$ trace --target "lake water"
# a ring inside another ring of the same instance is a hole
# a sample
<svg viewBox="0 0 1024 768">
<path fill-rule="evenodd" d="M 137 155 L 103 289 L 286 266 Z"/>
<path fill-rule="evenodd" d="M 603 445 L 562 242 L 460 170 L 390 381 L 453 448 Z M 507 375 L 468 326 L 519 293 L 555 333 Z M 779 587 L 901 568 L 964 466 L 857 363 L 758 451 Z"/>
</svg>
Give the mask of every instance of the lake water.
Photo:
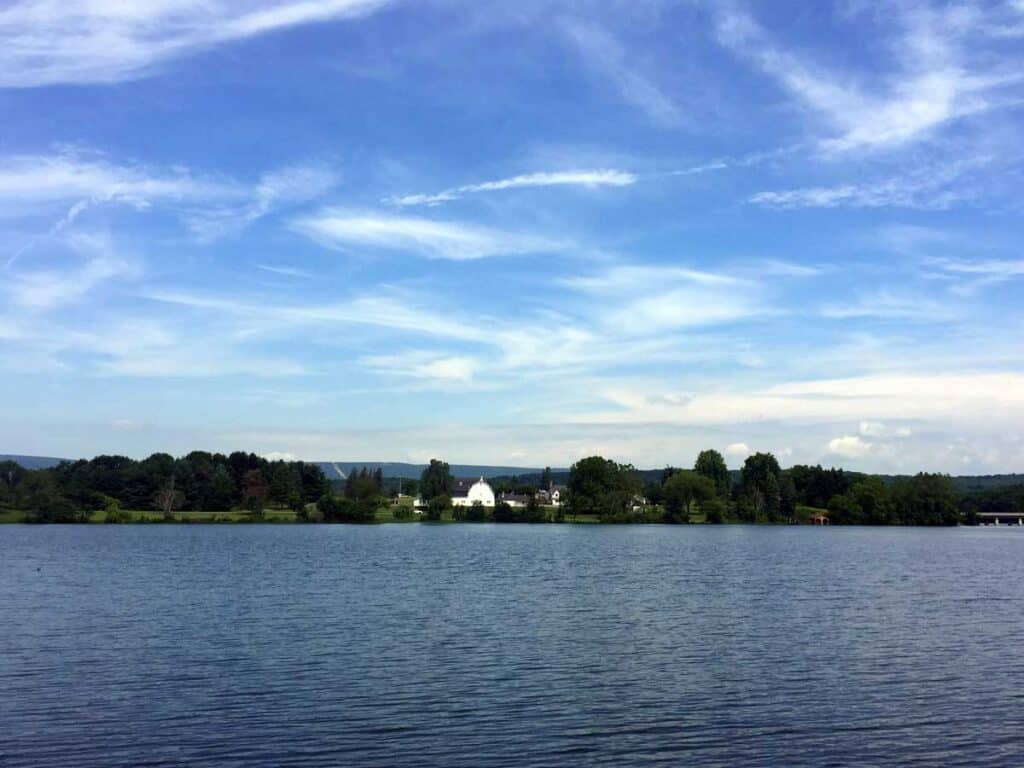
<svg viewBox="0 0 1024 768">
<path fill-rule="evenodd" d="M 908 529 L 749 527 L 408 525 L 381 526 L 0 526 L 0 766 L 25 766 L 647 766 L 1022 766 L 1024 756 L 1024 531 L 1001 529 Z"/>
</svg>

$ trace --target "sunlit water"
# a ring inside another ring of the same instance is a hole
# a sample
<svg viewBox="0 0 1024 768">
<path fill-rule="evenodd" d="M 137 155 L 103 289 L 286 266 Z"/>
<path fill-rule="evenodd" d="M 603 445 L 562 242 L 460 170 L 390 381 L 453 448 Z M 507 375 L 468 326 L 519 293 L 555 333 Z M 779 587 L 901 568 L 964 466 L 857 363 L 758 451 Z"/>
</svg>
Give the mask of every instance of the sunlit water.
<svg viewBox="0 0 1024 768">
<path fill-rule="evenodd" d="M 0 766 L 579 766 L 1024 765 L 1024 531 L 752 527 L 446 526 L 0 526 Z"/>
</svg>

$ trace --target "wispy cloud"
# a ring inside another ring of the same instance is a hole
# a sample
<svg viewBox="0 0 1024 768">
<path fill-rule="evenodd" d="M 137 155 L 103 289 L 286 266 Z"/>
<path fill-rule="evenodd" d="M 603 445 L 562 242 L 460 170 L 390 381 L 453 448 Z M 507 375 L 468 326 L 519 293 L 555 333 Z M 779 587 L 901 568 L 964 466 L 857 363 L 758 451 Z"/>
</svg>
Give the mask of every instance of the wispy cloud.
<svg viewBox="0 0 1024 768">
<path fill-rule="evenodd" d="M 761 298 L 761 290 L 754 282 L 724 274 L 715 273 L 678 266 L 617 265 L 596 273 L 566 278 L 562 282 L 565 286 L 578 292 L 600 297 L 600 315 L 606 325 L 633 335 L 656 333 L 668 329 L 708 326 L 732 322 L 769 312 Z"/>
<path fill-rule="evenodd" d="M 596 23 L 580 19 L 565 21 L 560 28 L 587 64 L 615 87 L 622 99 L 643 111 L 655 123 L 667 126 L 677 126 L 685 122 L 685 116 L 681 108 L 648 76 L 631 60 L 626 49 L 617 38 Z"/>
<path fill-rule="evenodd" d="M 360 17 L 371 13 L 387 4 L 387 0 L 259 0 L 247 3 L 211 3 L 200 0 L 141 2 L 97 2 L 65 4 L 51 0 L 20 0 L 0 11 L 0 87 L 22 88 L 67 83 L 107 83 L 144 76 L 158 65 L 191 52 L 300 25 Z"/>
<path fill-rule="evenodd" d="M 164 171 L 139 165 L 116 164 L 101 154 L 70 148 L 48 155 L 19 155 L 0 157 L 0 200 L 7 215 L 25 213 L 27 206 L 80 201 L 100 202 L 116 200 L 140 207 L 146 207 L 158 200 L 188 201 L 193 200 L 221 200 L 242 197 L 245 193 L 244 188 L 234 182 L 210 177 L 199 177 L 183 169 Z"/>
<path fill-rule="evenodd" d="M 0 286 L 0 293 L 4 293 L 13 304 L 28 310 L 47 310 L 82 299 L 100 286 L 113 280 L 133 277 L 139 275 L 139 269 L 135 264 L 116 253 L 109 236 L 95 233 L 80 233 L 62 237 L 62 246 L 72 252 L 76 258 L 75 263 L 44 269 L 14 270 L 9 267 Z"/>
<path fill-rule="evenodd" d="M 874 293 L 862 295 L 854 301 L 845 303 L 835 302 L 823 305 L 820 310 L 821 315 L 826 318 L 845 320 L 856 318 L 867 318 L 924 322 L 929 323 L 950 321 L 955 315 L 955 310 L 947 303 L 941 303 L 927 296 L 898 294 L 888 290 L 881 290 Z"/>
<path fill-rule="evenodd" d="M 410 252 L 430 258 L 456 260 L 471 260 L 494 256 L 549 252 L 563 249 L 565 244 L 547 238 L 526 234 L 522 234 L 455 222 L 336 209 L 329 209 L 293 220 L 292 228 L 323 245 L 332 248 L 361 247 Z"/>
<path fill-rule="evenodd" d="M 950 291 L 961 296 L 970 296 L 987 287 L 998 285 L 1024 276 L 1024 260 L 998 259 L 928 258 L 923 261 L 926 265 L 939 271 L 941 276 L 951 281 Z"/>
<path fill-rule="evenodd" d="M 257 269 L 274 274 L 288 277 L 301 278 L 309 278 L 314 277 L 312 273 L 305 270 L 294 267 L 274 265 L 267 265 L 259 264 Z"/>
<path fill-rule="evenodd" d="M 792 424 L 878 421 L 942 418 L 975 423 L 995 422 L 991 402 L 1000 402 L 1000 416 L 1007 423 L 1024 423 L 1024 377 L 1016 371 L 949 374 L 895 374 L 836 379 L 797 381 L 761 388 L 733 384 L 687 392 L 614 391 L 605 393 L 615 408 L 584 415 L 581 419 L 594 423 L 628 423 L 702 425 L 754 423 L 772 420 Z"/>
<path fill-rule="evenodd" d="M 822 149 L 841 152 L 859 149 L 881 149 L 901 146 L 925 138 L 939 127 L 966 116 L 1012 104 L 1016 99 L 1004 97 L 1003 90 L 1024 80 L 1017 68 L 971 70 L 962 49 L 962 38 L 977 28 L 977 17 L 956 7 L 941 10 L 910 4 L 897 15 L 897 36 L 892 46 L 898 67 L 868 87 L 856 73 L 831 71 L 779 46 L 748 12 L 727 5 L 717 13 L 717 37 L 721 44 L 750 60 L 808 106 L 823 115 L 839 133 L 822 141 Z"/>
<path fill-rule="evenodd" d="M 290 166 L 264 174 L 257 185 L 250 191 L 251 200 L 241 205 L 229 206 L 211 206 L 188 214 L 188 226 L 201 242 L 208 242 L 229 234 L 236 233 L 268 214 L 318 199 L 339 183 L 341 176 L 330 168 L 313 166 Z"/>
<path fill-rule="evenodd" d="M 635 175 L 624 171 L 609 169 L 596 169 L 530 173 L 502 179 L 450 188 L 434 194 L 416 194 L 390 198 L 384 201 L 403 206 L 434 205 L 455 200 L 465 196 L 479 193 L 512 189 L 558 186 L 576 186 L 591 188 L 606 186 L 619 187 L 631 185 L 638 179 Z"/>
<path fill-rule="evenodd" d="M 985 154 L 947 163 L 935 163 L 916 167 L 905 173 L 876 182 L 800 188 L 759 192 L 749 198 L 749 203 L 771 208 L 784 209 L 821 208 L 884 208 L 889 207 L 931 210 L 943 210 L 978 199 L 981 192 L 966 179 L 969 175 L 992 164 L 995 159 Z"/>
<path fill-rule="evenodd" d="M 467 384 L 482 370 L 483 364 L 479 359 L 466 355 L 448 355 L 418 351 L 407 351 L 396 355 L 377 355 L 363 357 L 359 362 L 363 365 L 379 373 L 425 381 L 431 384 Z"/>
<path fill-rule="evenodd" d="M 47 215 L 58 217 L 48 229 L 23 245 L 8 260 L 9 265 L 42 240 L 55 237 L 75 224 L 89 210 L 102 205 L 123 205 L 142 211 L 164 207 L 180 218 L 199 241 L 207 242 L 224 235 L 240 231 L 261 217 L 319 198 L 339 182 L 339 175 L 330 168 L 318 166 L 290 166 L 263 174 L 255 185 L 217 175 L 198 174 L 181 167 L 167 169 L 139 164 L 115 162 L 104 154 L 77 148 L 65 148 L 48 155 L 19 155 L 0 157 L 0 219 Z"/>
</svg>

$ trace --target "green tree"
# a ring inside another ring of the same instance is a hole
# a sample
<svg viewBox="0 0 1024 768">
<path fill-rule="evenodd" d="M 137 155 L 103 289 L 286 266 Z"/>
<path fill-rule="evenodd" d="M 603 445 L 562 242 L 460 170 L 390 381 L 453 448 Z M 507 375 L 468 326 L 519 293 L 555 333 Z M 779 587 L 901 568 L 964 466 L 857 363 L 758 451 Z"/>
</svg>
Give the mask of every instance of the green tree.
<svg viewBox="0 0 1024 768">
<path fill-rule="evenodd" d="M 722 496 L 726 496 L 730 493 L 732 483 L 730 474 L 723 457 L 718 451 L 709 449 L 700 452 L 694 464 L 694 471 L 710 479 L 714 486 L 716 493 Z"/>
<path fill-rule="evenodd" d="M 231 509 L 236 495 L 236 487 L 228 468 L 224 465 L 220 465 L 214 471 L 209 483 L 204 506 L 209 511 L 227 511 Z"/>
<path fill-rule="evenodd" d="M 524 510 L 524 521 L 530 523 L 539 523 L 547 521 L 547 516 L 538 501 L 535 494 L 531 494 Z"/>
<path fill-rule="evenodd" d="M 792 479 L 788 473 L 784 472 L 780 475 L 779 485 L 780 507 L 781 514 L 784 519 L 791 522 L 795 519 L 797 498 L 795 485 Z"/>
<path fill-rule="evenodd" d="M 420 481 L 420 490 L 422 498 L 429 503 L 433 499 L 440 496 L 450 497 L 454 489 L 454 480 L 448 463 L 435 459 L 431 459 L 429 464 L 422 473 Z"/>
<path fill-rule="evenodd" d="M 870 525 L 888 525 L 891 521 L 892 510 L 889 490 L 882 478 L 875 476 L 868 476 L 854 483 L 846 495 L 856 503 L 861 512 L 860 521 Z"/>
<path fill-rule="evenodd" d="M 891 490 L 892 506 L 895 514 L 900 523 L 907 525 L 955 525 L 959 520 L 959 516 L 956 491 L 951 480 L 947 475 L 920 473 L 913 477 L 901 478 L 894 482 Z"/>
<path fill-rule="evenodd" d="M 289 494 L 287 501 L 289 509 L 295 513 L 296 519 L 304 521 L 309 519 L 308 511 L 305 500 L 299 490 L 293 489 Z"/>
<path fill-rule="evenodd" d="M 52 472 L 46 470 L 28 471 L 21 482 L 26 510 L 25 521 L 32 523 L 67 523 L 84 522 L 88 520 L 88 513 L 77 510 L 70 500 L 59 493 Z"/>
<path fill-rule="evenodd" d="M 772 523 L 777 522 L 781 519 L 781 492 L 778 474 L 769 474 L 766 479 L 766 487 L 764 493 L 764 510 L 767 521 Z"/>
<path fill-rule="evenodd" d="M 854 525 L 862 523 L 862 510 L 855 500 L 846 494 L 834 495 L 829 501 L 827 507 L 829 514 L 829 519 L 831 523 L 844 525 Z"/>
<path fill-rule="evenodd" d="M 426 512 L 424 516 L 426 520 L 435 522 L 441 520 L 445 512 L 452 509 L 452 504 L 451 497 L 446 494 L 434 495 L 428 502 Z"/>
<path fill-rule="evenodd" d="M 713 481 L 708 477 L 693 471 L 680 471 L 670 476 L 663 486 L 662 494 L 664 499 L 666 522 L 677 523 L 689 523 L 694 504 L 703 504 L 714 498 L 716 489 Z"/>
<path fill-rule="evenodd" d="M 781 507 L 779 483 L 780 466 L 772 454 L 759 452 L 747 458 L 741 472 L 741 485 L 743 494 L 750 500 L 754 515 L 753 519 L 777 519 Z"/>
<path fill-rule="evenodd" d="M 482 503 L 478 500 L 473 502 L 470 507 L 461 507 L 456 511 L 461 511 L 460 519 L 470 522 L 485 522 L 487 519 L 487 511 Z"/>
<path fill-rule="evenodd" d="M 264 505 L 269 493 L 269 488 L 260 469 L 250 469 L 243 475 L 241 488 L 243 505 L 252 513 L 253 517 L 258 519 L 263 517 Z"/>
<path fill-rule="evenodd" d="M 720 524 L 724 522 L 727 505 L 725 500 L 719 496 L 704 503 L 702 507 L 705 513 L 705 522 L 709 524 Z"/>
<path fill-rule="evenodd" d="M 568 509 L 574 518 L 579 514 L 596 514 L 605 519 L 612 519 L 627 512 L 630 508 L 633 500 L 642 491 L 642 483 L 634 468 L 630 465 L 622 465 L 599 456 L 593 456 L 581 460 L 574 464 L 570 470 L 568 485 Z"/>
</svg>

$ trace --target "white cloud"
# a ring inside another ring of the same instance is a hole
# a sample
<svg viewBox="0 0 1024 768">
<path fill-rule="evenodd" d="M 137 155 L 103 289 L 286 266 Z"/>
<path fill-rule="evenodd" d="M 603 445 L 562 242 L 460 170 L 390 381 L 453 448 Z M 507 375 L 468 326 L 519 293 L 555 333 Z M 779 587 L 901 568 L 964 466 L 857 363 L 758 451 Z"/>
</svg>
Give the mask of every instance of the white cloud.
<svg viewBox="0 0 1024 768">
<path fill-rule="evenodd" d="M 847 458 L 861 458 L 870 454 L 873 448 L 872 444 L 864 440 L 859 436 L 842 436 L 830 440 L 827 446 L 828 453 Z"/>
<path fill-rule="evenodd" d="M 257 265 L 257 269 L 274 274 L 288 277 L 303 278 L 313 278 L 313 273 L 295 267 L 275 265 L 265 265 L 261 264 Z"/>
<path fill-rule="evenodd" d="M 944 164 L 929 164 L 914 168 L 905 173 L 876 182 L 817 187 L 811 187 L 759 192 L 749 198 L 748 202 L 766 207 L 786 210 L 808 208 L 877 208 L 894 207 L 927 210 L 946 210 L 976 197 L 979 192 L 965 181 L 965 176 L 992 163 L 995 158 L 985 155 L 979 155 Z"/>
<path fill-rule="evenodd" d="M 985 423 L 1008 429 L 1024 428 L 1024 375 L 1013 371 L 993 373 L 868 375 L 848 378 L 800 381 L 766 387 L 730 388 L 708 385 L 702 391 L 681 393 L 641 390 L 632 393 L 631 406 L 624 409 L 621 394 L 613 398 L 617 408 L 574 416 L 571 420 L 608 424 L 637 423 L 687 425 L 722 425 L 775 422 L 793 425 L 842 421 L 876 421 L 941 420 L 977 427 Z"/>
<path fill-rule="evenodd" d="M 226 235 L 238 232 L 263 217 L 278 210 L 314 200 L 322 196 L 338 184 L 341 176 L 329 168 L 310 166 L 289 166 L 264 174 L 256 186 L 249 193 L 252 199 L 240 205 L 207 207 L 188 215 L 188 226 L 200 241 L 207 242 Z"/>
<path fill-rule="evenodd" d="M 263 458 L 270 462 L 280 461 L 293 462 L 298 460 L 295 454 L 290 452 L 272 451 L 267 453 L 263 454 Z"/>
<path fill-rule="evenodd" d="M 738 458 L 745 458 L 753 453 L 750 448 L 746 443 L 740 442 L 736 442 L 728 445 L 725 449 L 725 454 L 728 456 Z"/>
<path fill-rule="evenodd" d="M 649 77 L 642 73 L 636 65 L 630 61 L 625 49 L 615 37 L 596 24 L 577 19 L 562 24 L 561 28 L 566 37 L 570 41 L 586 63 L 614 86 L 623 100 L 640 109 L 655 123 L 670 126 L 676 126 L 684 122 L 685 116 L 677 104 Z"/>
<path fill-rule="evenodd" d="M 882 290 L 871 294 L 862 295 L 854 302 L 842 303 L 836 302 L 824 305 L 820 309 L 820 314 L 824 317 L 833 319 L 870 318 L 927 322 L 945 322 L 955 317 L 955 312 L 948 302 L 942 303 L 925 296 L 902 295 L 886 290 Z"/>
<path fill-rule="evenodd" d="M 601 272 L 587 275 L 578 275 L 562 279 L 561 284 L 578 291 L 601 295 L 631 293 L 635 292 L 648 293 L 668 284 L 689 283 L 705 286 L 742 286 L 742 281 L 727 275 L 679 266 L 647 265 L 626 264 L 612 266 Z"/>
<path fill-rule="evenodd" d="M 492 338 L 481 317 L 476 317 L 474 322 L 462 321 L 447 314 L 426 309 L 416 303 L 416 297 L 401 294 L 361 297 L 350 301 L 327 304 L 276 304 L 272 302 L 247 301 L 171 291 L 148 291 L 143 297 L 153 301 L 241 318 L 267 334 L 287 328 L 320 326 L 328 329 L 364 325 L 412 333 L 425 336 L 474 342 L 483 342 Z"/>
<path fill-rule="evenodd" d="M 183 169 L 162 171 L 135 165 L 116 165 L 101 155 L 71 149 L 48 155 L 14 155 L 0 158 L 0 202 L 8 215 L 24 213 L 26 207 L 74 201 L 99 202 L 117 200 L 143 208 L 158 200 L 186 201 L 229 199 L 244 196 L 245 190 L 235 183 L 218 179 L 198 177 Z"/>
<path fill-rule="evenodd" d="M 619 333 L 634 335 L 655 334 L 666 329 L 694 327 L 727 323 L 766 313 L 768 309 L 762 304 L 759 287 L 756 283 L 727 275 L 679 266 L 615 265 L 597 273 L 566 278 L 560 282 L 576 292 L 600 297 L 599 313 L 603 324 Z"/>
<path fill-rule="evenodd" d="M 633 173 L 609 169 L 598 169 L 531 173 L 503 179 L 455 187 L 434 194 L 417 194 L 391 198 L 386 201 L 402 206 L 425 205 L 433 205 L 458 199 L 465 196 L 478 193 L 511 189 L 559 186 L 578 186 L 586 188 L 593 188 L 605 186 L 619 187 L 631 185 L 637 180 Z"/>
<path fill-rule="evenodd" d="M 72 148 L 45 155 L 19 155 L 0 157 L 0 218 L 63 214 L 43 233 L 23 244 L 7 261 L 10 266 L 29 250 L 67 230 L 89 209 L 106 204 L 126 205 L 142 211 L 163 205 L 182 219 L 199 241 L 208 241 L 242 229 L 258 219 L 278 210 L 310 201 L 324 194 L 338 182 L 339 175 L 329 168 L 313 166 L 291 166 L 265 173 L 254 186 L 223 177 L 197 174 L 185 168 L 160 169 L 138 164 L 116 163 L 99 153 Z"/>
<path fill-rule="evenodd" d="M 360 363 L 379 372 L 444 384 L 453 383 L 469 383 L 482 368 L 481 360 L 464 355 L 443 355 L 420 352 L 407 352 L 399 355 L 383 355 L 371 356 L 361 359 Z"/>
<path fill-rule="evenodd" d="M 369 14 L 386 4 L 387 0 L 260 0 L 244 3 L 208 2 L 204 0 L 150 0 L 135 2 L 104 0 L 66 4 L 57 0 L 19 0 L 0 11 L 0 87 L 29 87 L 68 83 L 106 83 L 145 76 L 159 64 L 197 50 L 305 24 L 355 18 Z"/>
<path fill-rule="evenodd" d="M 63 237 L 62 244 L 78 257 L 83 259 L 73 264 L 45 269 L 17 270 L 10 264 L 7 268 L 7 275 L 0 288 L 8 297 L 12 303 L 25 309 L 40 311 L 50 309 L 80 300 L 100 286 L 113 280 L 134 277 L 139 273 L 138 267 L 130 261 L 118 255 L 109 237 L 103 234 L 80 234 Z"/>
<path fill-rule="evenodd" d="M 1000 96 L 1000 90 L 1021 80 L 1021 75 L 1012 71 L 971 71 L 960 39 L 976 30 L 978 19 L 956 7 L 940 11 L 912 5 L 896 15 L 898 33 L 892 45 L 897 68 L 867 87 L 852 73 L 831 72 L 775 44 L 749 14 L 727 5 L 718 15 L 717 38 L 722 45 L 755 62 L 758 67 L 807 105 L 822 114 L 839 133 L 821 143 L 824 150 L 841 151 L 898 147 L 929 136 L 936 128 L 963 117 L 1014 103 Z"/>
<path fill-rule="evenodd" d="M 886 427 L 883 423 L 879 422 L 861 421 L 859 427 L 860 434 L 866 437 L 880 437 L 884 435 L 886 431 Z"/>
<path fill-rule="evenodd" d="M 879 438 L 906 438 L 912 436 L 912 430 L 907 427 L 892 427 L 882 422 L 870 421 L 861 421 L 858 430 L 860 435 L 864 437 Z"/>
<path fill-rule="evenodd" d="M 360 246 L 412 252 L 431 258 L 455 260 L 469 260 L 502 255 L 514 255 L 555 251 L 565 246 L 554 241 L 540 237 L 507 232 L 474 225 L 418 218 L 327 209 L 316 214 L 296 219 L 292 224 L 295 230 L 328 247 Z"/>
</svg>

